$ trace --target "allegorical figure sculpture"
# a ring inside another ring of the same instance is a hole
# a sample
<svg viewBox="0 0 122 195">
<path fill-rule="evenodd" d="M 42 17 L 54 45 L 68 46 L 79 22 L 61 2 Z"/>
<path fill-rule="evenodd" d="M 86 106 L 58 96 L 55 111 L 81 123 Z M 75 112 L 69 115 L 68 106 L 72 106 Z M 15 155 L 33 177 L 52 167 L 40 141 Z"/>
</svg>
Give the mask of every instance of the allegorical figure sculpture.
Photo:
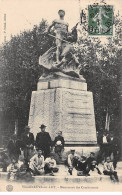
<svg viewBox="0 0 122 195">
<path fill-rule="evenodd" d="M 48 70 L 50 70 L 50 72 L 59 71 L 70 76 L 76 77 L 79 78 L 79 72 L 78 67 L 80 63 L 79 63 L 78 59 L 75 54 L 74 44 L 76 43 L 77 39 L 77 26 L 79 23 L 76 24 L 72 29 L 71 33 L 68 32 L 68 23 L 64 21 L 65 12 L 64 10 L 60 10 L 58 11 L 59 17 L 59 19 L 55 19 L 52 23 L 48 28 L 46 32 L 49 36 L 55 37 L 55 41 L 56 47 L 52 47 L 39 58 L 39 64 L 41 65 Z M 51 35 L 50 32 L 50 31 L 53 27 L 55 34 L 55 36 Z"/>
<path fill-rule="evenodd" d="M 59 19 L 54 20 L 50 26 L 48 27 L 47 32 L 50 32 L 50 30 L 53 26 L 55 31 L 56 37 L 55 35 L 56 41 L 56 48 L 57 46 L 56 55 L 56 59 L 57 65 L 60 61 L 60 55 L 62 51 L 62 47 L 64 42 L 63 40 L 67 40 L 68 28 L 69 24 L 64 20 L 65 12 L 64 10 L 60 10 L 58 11 L 59 17 Z"/>
</svg>

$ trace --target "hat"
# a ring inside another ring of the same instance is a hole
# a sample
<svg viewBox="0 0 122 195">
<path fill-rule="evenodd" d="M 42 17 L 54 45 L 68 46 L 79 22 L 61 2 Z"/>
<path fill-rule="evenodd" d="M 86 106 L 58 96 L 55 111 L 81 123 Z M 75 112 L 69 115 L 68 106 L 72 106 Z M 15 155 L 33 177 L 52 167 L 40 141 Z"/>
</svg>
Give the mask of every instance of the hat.
<svg viewBox="0 0 122 195">
<path fill-rule="evenodd" d="M 25 126 L 25 129 L 30 129 L 30 127 L 29 126 Z"/>
<path fill-rule="evenodd" d="M 84 158 L 82 159 L 86 160 L 86 156 L 82 155 L 81 158 Z"/>
<path fill-rule="evenodd" d="M 70 151 L 75 151 L 75 149 L 71 149 Z"/>
<path fill-rule="evenodd" d="M 58 12 L 58 13 L 62 11 L 63 11 L 65 15 L 65 11 L 62 9 L 61 8 Z"/>
<path fill-rule="evenodd" d="M 47 127 L 43 124 L 38 128 L 42 128 L 41 129 L 45 127 Z"/>
</svg>

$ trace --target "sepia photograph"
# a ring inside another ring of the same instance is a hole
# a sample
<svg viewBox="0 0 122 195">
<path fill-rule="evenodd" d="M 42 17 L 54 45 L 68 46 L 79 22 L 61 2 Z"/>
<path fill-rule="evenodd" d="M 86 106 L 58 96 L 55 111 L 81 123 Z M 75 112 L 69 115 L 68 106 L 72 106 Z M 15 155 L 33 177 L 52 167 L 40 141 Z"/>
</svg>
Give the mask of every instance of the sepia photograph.
<svg viewBox="0 0 122 195">
<path fill-rule="evenodd" d="M 14 0 L 0 0 L 0 192 L 122 192 L 122 122 L 121 118 L 122 100 L 122 60 L 121 56 L 122 52 L 122 0 Z"/>
</svg>

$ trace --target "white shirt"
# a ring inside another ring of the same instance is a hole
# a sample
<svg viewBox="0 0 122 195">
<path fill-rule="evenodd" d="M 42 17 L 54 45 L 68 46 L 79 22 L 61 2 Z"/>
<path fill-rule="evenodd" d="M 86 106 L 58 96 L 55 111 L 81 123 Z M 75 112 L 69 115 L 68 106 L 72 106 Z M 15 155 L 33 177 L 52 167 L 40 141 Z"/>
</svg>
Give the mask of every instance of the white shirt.
<svg viewBox="0 0 122 195">
<path fill-rule="evenodd" d="M 71 166 L 72 166 L 73 161 L 74 157 L 79 157 L 75 152 L 74 156 L 73 154 L 69 154 L 68 157 L 68 165 Z"/>
<path fill-rule="evenodd" d="M 37 166 L 39 166 L 44 167 L 44 156 L 43 155 L 39 156 L 37 155 L 39 154 L 35 154 L 30 160 L 30 164 L 33 163 Z"/>
<path fill-rule="evenodd" d="M 107 163 L 109 162 L 105 162 L 103 166 L 104 171 L 114 171 L 113 164 L 112 162 Z"/>
<path fill-rule="evenodd" d="M 107 140 L 106 136 L 103 136 L 103 143 L 108 143 Z"/>
<path fill-rule="evenodd" d="M 48 163 L 49 163 L 51 167 L 56 167 L 56 163 L 55 159 L 51 159 L 50 157 L 45 159 L 45 164 Z"/>
</svg>

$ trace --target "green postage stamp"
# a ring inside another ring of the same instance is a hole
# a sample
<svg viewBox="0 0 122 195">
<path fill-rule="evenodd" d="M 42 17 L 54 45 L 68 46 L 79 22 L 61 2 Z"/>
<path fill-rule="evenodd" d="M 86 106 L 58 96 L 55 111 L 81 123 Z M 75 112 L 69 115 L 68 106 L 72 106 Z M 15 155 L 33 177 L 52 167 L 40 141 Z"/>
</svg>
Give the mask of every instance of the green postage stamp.
<svg viewBox="0 0 122 195">
<path fill-rule="evenodd" d="M 89 35 L 96 36 L 106 35 L 107 36 L 112 36 L 113 34 L 113 6 L 111 5 L 89 5 L 88 8 L 89 25 Z"/>
</svg>

